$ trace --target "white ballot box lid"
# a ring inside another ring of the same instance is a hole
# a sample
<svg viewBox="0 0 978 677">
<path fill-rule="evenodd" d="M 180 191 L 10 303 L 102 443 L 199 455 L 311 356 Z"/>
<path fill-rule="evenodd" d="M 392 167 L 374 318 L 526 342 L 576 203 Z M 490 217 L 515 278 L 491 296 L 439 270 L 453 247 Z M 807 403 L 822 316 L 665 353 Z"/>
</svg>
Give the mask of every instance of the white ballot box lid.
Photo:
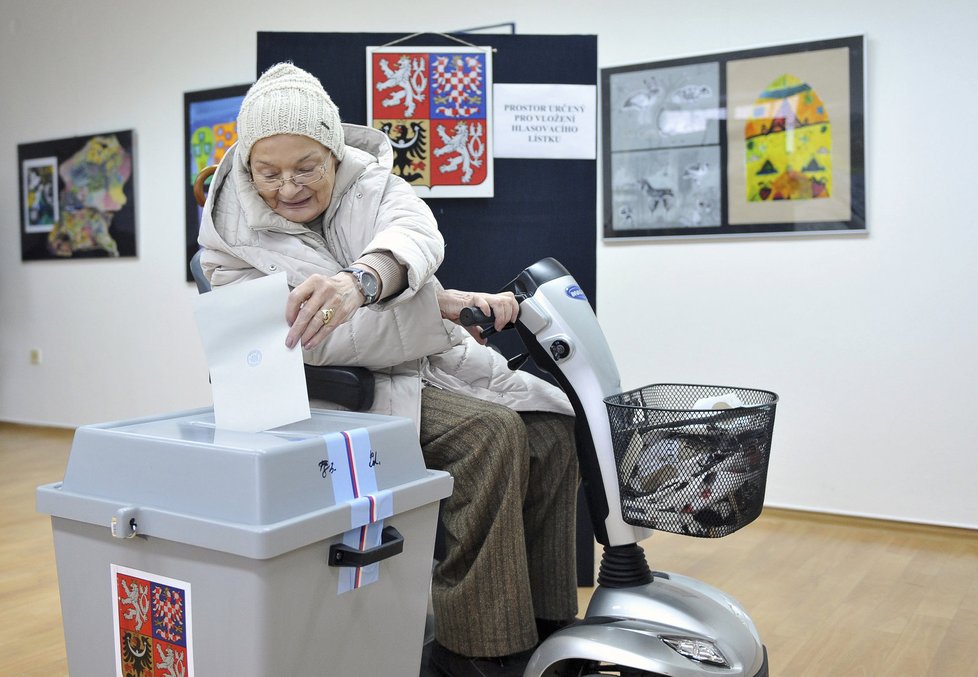
<svg viewBox="0 0 978 677">
<path fill-rule="evenodd" d="M 212 408 L 77 428 L 63 481 L 37 488 L 37 505 L 39 512 L 122 530 L 120 537 L 138 535 L 163 538 L 258 559 L 269 558 L 358 527 L 358 504 L 378 498 L 392 502 L 394 515 L 451 495 L 452 478 L 446 473 L 425 468 L 414 423 L 410 419 L 361 413 L 313 410 L 310 419 L 263 432 L 247 433 L 217 429 Z"/>
</svg>

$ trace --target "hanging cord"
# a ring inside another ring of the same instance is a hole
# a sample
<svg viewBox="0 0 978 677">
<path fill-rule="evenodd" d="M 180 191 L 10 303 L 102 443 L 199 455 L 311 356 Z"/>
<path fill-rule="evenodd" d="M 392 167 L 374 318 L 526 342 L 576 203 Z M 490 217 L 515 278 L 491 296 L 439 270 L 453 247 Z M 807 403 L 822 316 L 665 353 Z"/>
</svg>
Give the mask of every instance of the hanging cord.
<svg viewBox="0 0 978 677">
<path fill-rule="evenodd" d="M 515 22 L 506 22 L 502 23 L 482 26 L 456 30 L 451 32 L 458 33 L 475 33 L 486 30 L 490 30 L 500 28 L 508 28 L 507 34 L 514 35 L 516 34 L 516 27 Z"/>
<path fill-rule="evenodd" d="M 436 32 L 416 32 L 381 45 L 381 47 L 385 47 L 392 46 L 422 35 L 436 35 L 459 43 L 471 47 L 479 49 L 482 47 L 449 34 Z M 490 48 L 492 52 L 496 52 L 496 47 Z"/>
</svg>

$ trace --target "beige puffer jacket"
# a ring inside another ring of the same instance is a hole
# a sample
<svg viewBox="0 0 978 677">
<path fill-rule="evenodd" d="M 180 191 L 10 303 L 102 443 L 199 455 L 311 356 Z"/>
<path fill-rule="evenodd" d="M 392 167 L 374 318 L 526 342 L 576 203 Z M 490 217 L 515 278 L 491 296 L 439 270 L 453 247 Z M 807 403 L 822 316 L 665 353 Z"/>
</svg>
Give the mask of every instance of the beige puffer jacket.
<svg viewBox="0 0 978 677">
<path fill-rule="evenodd" d="M 436 296 L 439 284 L 434 274 L 444 255 L 444 243 L 431 211 L 407 183 L 391 174 L 392 151 L 384 133 L 362 126 L 344 125 L 347 148 L 345 159 L 338 165 L 333 197 L 323 219 L 323 234 L 272 213 L 248 181 L 250 172 L 231 147 L 214 175 L 202 218 L 199 241 L 204 250 L 200 263 L 214 287 L 284 271 L 293 288 L 315 272 L 331 276 L 367 252 L 390 252 L 408 271 L 408 288 L 401 293 L 359 311 L 313 351 L 304 351 L 305 363 L 370 367 L 375 377 L 375 400 L 371 412 L 410 417 L 419 423 L 422 381 L 524 411 L 539 410 L 572 415 L 572 408 L 561 390 L 524 372 L 511 372 L 501 354 L 476 342 L 465 330 L 441 318 Z M 311 406 L 329 408 L 335 405 L 315 400 Z"/>
</svg>

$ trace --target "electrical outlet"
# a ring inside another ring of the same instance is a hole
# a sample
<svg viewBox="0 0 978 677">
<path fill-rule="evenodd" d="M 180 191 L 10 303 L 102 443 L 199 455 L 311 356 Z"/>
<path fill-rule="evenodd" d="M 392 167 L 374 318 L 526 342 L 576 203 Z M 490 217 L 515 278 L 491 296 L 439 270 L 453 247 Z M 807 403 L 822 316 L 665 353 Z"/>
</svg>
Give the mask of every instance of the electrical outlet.
<svg viewBox="0 0 978 677">
<path fill-rule="evenodd" d="M 42 353 L 39 348 L 35 348 L 30 350 L 30 363 L 33 365 L 37 365 L 41 364 L 42 360 Z"/>
</svg>

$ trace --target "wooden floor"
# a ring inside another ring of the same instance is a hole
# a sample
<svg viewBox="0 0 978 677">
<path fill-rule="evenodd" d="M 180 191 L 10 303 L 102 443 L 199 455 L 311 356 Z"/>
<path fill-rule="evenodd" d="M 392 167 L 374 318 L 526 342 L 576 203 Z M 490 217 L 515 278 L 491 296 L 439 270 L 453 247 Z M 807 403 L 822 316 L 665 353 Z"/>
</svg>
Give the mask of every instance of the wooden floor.
<svg viewBox="0 0 978 677">
<path fill-rule="evenodd" d="M 783 677 L 827 676 L 978 677 L 978 532 L 814 515 L 768 509 L 756 523 L 724 539 L 704 540 L 657 534 L 644 543 L 654 569 L 684 573 L 724 589 L 746 606 L 768 648 L 772 675 Z M 0 677 L 26 676 L 53 677 L 67 674 L 50 519 L 34 511 L 34 491 L 38 485 L 61 480 L 71 441 L 71 431 L 0 424 Z M 581 588 L 582 612 L 591 590 Z"/>
</svg>

